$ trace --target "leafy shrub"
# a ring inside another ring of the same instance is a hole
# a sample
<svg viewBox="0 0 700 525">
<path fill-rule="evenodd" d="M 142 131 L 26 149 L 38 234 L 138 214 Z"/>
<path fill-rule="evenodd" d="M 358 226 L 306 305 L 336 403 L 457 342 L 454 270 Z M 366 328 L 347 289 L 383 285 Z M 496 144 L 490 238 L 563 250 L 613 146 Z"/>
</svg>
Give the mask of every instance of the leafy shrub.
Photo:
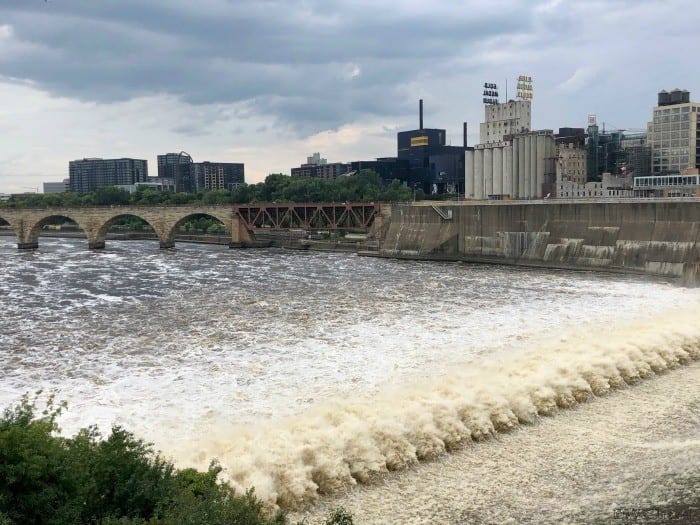
<svg viewBox="0 0 700 525">
<path fill-rule="evenodd" d="M 287 522 L 282 512 L 270 518 L 264 515 L 262 505 L 252 490 L 239 496 L 230 485 L 217 481 L 222 468 L 214 462 L 205 473 L 192 469 L 176 470 L 173 465 L 154 452 L 151 446 L 120 427 L 114 427 L 105 440 L 94 427 L 83 429 L 72 439 L 58 436 L 57 418 L 66 405 L 55 405 L 51 396 L 47 402 L 47 408 L 40 416 L 36 416 L 36 401 L 24 396 L 16 407 L 5 410 L 0 420 L 0 525 L 77 525 L 281 525 Z"/>
</svg>

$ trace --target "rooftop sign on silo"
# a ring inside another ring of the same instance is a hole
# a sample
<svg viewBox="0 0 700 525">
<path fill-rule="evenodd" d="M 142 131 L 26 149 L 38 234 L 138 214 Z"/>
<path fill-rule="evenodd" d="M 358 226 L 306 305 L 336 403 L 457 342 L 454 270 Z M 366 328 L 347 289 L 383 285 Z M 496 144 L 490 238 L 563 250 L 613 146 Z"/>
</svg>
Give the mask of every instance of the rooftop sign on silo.
<svg viewBox="0 0 700 525">
<path fill-rule="evenodd" d="M 533 97 L 533 85 L 532 76 L 521 75 L 518 77 L 517 90 L 517 98 L 521 100 L 531 100 Z"/>
<path fill-rule="evenodd" d="M 498 87 L 496 83 L 488 82 L 483 83 L 483 103 L 487 105 L 493 105 L 499 103 L 499 98 Z"/>
</svg>

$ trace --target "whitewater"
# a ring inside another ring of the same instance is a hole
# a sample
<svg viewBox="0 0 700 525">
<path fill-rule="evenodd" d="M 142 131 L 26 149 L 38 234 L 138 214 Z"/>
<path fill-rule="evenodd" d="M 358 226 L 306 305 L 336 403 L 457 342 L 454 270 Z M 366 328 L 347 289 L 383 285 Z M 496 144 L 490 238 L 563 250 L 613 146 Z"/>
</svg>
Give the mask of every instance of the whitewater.
<svg viewBox="0 0 700 525">
<path fill-rule="evenodd" d="M 161 251 L 151 242 L 110 243 L 104 253 L 89 252 L 80 240 L 42 239 L 38 252 L 19 253 L 10 239 L 0 239 L 0 362 L 0 406 L 9 406 L 23 393 L 43 389 L 68 402 L 69 409 L 60 422 L 66 434 L 93 423 L 105 430 L 118 423 L 148 440 L 179 465 L 203 467 L 217 457 L 228 480 L 241 489 L 253 486 L 265 501 L 313 518 L 342 501 L 367 523 L 392 523 L 386 512 L 406 523 L 527 522 L 526 515 L 512 506 L 513 498 L 493 489 L 542 483 L 529 464 L 513 472 L 500 463 L 503 457 L 529 457 L 545 448 L 551 452 L 535 464 L 550 463 L 552 479 L 563 483 L 576 475 L 564 468 L 557 479 L 557 455 L 608 457 L 606 437 L 620 431 L 599 422 L 635 429 L 644 460 L 603 469 L 596 475 L 610 486 L 625 487 L 623 472 L 649 477 L 661 467 L 687 491 L 700 482 L 699 422 L 700 292 L 663 281 L 615 275 L 460 264 L 399 261 L 275 250 L 230 250 L 217 246 L 179 245 L 177 250 Z M 529 508 L 534 523 L 580 518 L 581 506 L 559 496 L 546 499 L 555 509 L 544 516 Z M 606 520 L 632 489 L 585 502 Z M 518 507 L 533 501 L 542 512 L 542 499 L 532 495 Z M 625 450 L 615 450 L 609 464 L 625 458 Z M 471 491 L 470 505 L 453 503 Z M 674 498 L 662 490 L 652 500 Z M 663 426 L 665 439 L 650 439 Z"/>
</svg>

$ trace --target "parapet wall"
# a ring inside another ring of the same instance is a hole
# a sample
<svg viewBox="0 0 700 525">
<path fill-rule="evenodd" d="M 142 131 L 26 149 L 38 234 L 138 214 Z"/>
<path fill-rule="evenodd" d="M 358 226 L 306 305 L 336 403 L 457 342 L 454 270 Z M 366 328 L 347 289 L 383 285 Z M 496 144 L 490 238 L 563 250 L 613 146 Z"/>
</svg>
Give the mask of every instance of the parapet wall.
<svg viewBox="0 0 700 525">
<path fill-rule="evenodd" d="M 690 285 L 700 281 L 700 201 L 695 199 L 631 200 L 622 202 L 573 202 L 539 201 L 532 202 L 424 203 L 393 205 L 389 224 L 380 249 L 380 254 L 389 257 L 460 260 L 478 262 L 578 269 L 618 271 L 684 278 Z"/>
</svg>

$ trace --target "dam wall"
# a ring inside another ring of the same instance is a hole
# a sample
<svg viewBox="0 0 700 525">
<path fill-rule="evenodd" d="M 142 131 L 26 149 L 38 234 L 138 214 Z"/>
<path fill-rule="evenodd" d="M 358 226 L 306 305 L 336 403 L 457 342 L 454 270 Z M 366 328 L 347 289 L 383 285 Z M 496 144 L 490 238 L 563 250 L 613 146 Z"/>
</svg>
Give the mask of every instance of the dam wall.
<svg viewBox="0 0 700 525">
<path fill-rule="evenodd" d="M 688 284 L 700 284 L 700 201 L 696 199 L 631 199 L 623 201 L 586 201 L 576 202 L 538 201 L 422 202 L 391 205 L 391 214 L 378 252 L 382 256 L 404 258 L 449 260 L 573 269 L 615 271 L 681 278 Z"/>
</svg>

